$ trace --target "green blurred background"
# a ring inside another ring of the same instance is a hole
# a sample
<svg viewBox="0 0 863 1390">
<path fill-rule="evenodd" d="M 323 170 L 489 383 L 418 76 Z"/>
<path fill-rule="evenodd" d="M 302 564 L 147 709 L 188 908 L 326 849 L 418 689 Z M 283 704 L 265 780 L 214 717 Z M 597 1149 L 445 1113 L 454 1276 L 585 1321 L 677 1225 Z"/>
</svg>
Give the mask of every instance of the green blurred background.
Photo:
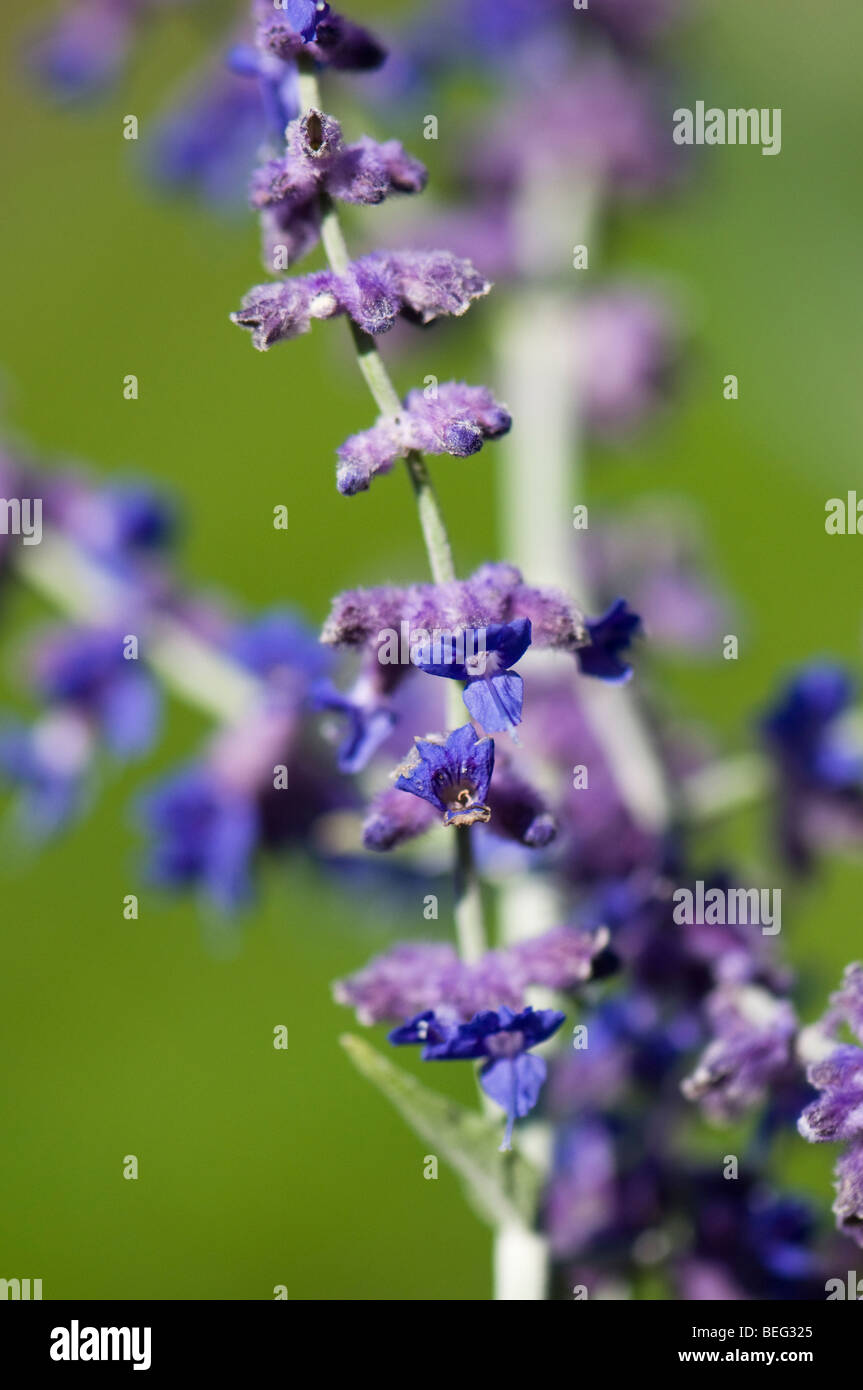
<svg viewBox="0 0 863 1390">
<path fill-rule="evenodd" d="M 259 910 L 228 949 L 215 950 L 192 904 L 160 898 L 142 888 L 130 801 L 137 787 L 191 751 L 206 729 L 193 712 L 171 705 L 164 742 L 146 765 L 113 776 L 88 820 L 36 859 L 7 848 L 3 866 L 0 1001 L 6 1122 L 1 1139 L 0 1276 L 43 1278 L 45 1298 L 271 1298 L 275 1284 L 304 1299 L 487 1299 L 490 1241 L 445 1171 L 437 1183 L 422 1180 L 423 1146 L 350 1069 L 336 1042 L 349 1018 L 329 1001 L 329 982 L 423 921 L 394 921 L 390 906 L 346 893 L 299 864 L 267 878 Z M 140 149 L 120 138 L 125 113 L 147 122 L 207 43 L 207 25 L 178 17 L 150 37 L 129 80 L 92 110 L 59 112 L 28 87 L 18 44 L 24 26 L 54 5 L 4 6 L 0 26 L 6 69 L 2 95 L 3 397 L 8 428 L 42 450 L 92 462 L 99 471 L 148 474 L 175 489 L 186 514 L 183 562 L 189 581 L 253 606 L 296 600 L 318 622 L 337 588 L 425 573 L 406 483 L 400 476 L 349 502 L 333 490 L 333 448 L 372 416 L 338 327 L 261 357 L 226 316 L 260 274 L 252 216 L 225 223 L 199 209 L 155 199 L 139 174 Z M 863 192 L 859 169 L 863 13 L 858 0 L 832 0 L 827 14 L 803 0 L 703 0 L 698 18 L 675 43 L 683 102 L 783 108 L 783 153 L 769 160 L 751 148 L 706 150 L 693 186 L 672 203 L 632 212 L 614 226 L 603 266 L 679 281 L 696 336 L 681 406 L 659 430 L 626 451 L 596 461 L 590 500 L 611 503 L 660 494 L 685 495 L 702 513 L 714 561 L 740 604 L 740 661 L 660 667 L 663 703 L 718 727 L 728 749 L 747 746 L 754 712 L 780 671 L 810 654 L 834 653 L 859 671 L 861 539 L 824 535 L 824 500 L 858 484 L 863 412 L 858 343 L 863 304 L 858 264 Z M 847 960 L 860 955 L 859 865 L 834 862 L 802 897 L 785 932 L 813 1014 Z M 436 470 L 462 571 L 495 554 L 492 461 Z M 488 379 L 494 312 L 490 302 L 424 349 L 421 370 L 401 369 L 405 388 L 426 371 Z M 831 1154 L 787 1143 L 786 1173 L 828 1206 Z M 15 634 L 39 609 L 18 595 L 8 602 L 3 701 L 15 693 Z M 749 815 L 722 832 L 721 842 L 758 857 L 762 825 Z M 272 506 L 289 504 L 290 532 L 272 530 Z M 722 376 L 740 376 L 740 401 L 722 401 Z M 140 892 L 140 920 L 123 920 L 122 898 Z M 140 400 L 122 400 L 122 377 L 139 375 Z M 122 1180 L 124 1154 L 140 1159 L 139 1181 Z M 273 1051 L 274 1025 L 289 1026 L 288 1053 Z M 365 21 L 405 8 L 366 3 Z M 454 1094 L 471 1079 L 446 1075 Z"/>
</svg>

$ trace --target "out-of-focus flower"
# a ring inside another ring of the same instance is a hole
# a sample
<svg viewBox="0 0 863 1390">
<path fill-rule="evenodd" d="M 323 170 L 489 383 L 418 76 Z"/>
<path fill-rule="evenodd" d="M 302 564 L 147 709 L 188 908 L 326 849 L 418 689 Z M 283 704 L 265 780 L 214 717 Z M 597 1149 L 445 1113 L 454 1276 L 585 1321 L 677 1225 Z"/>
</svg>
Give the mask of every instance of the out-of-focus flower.
<svg viewBox="0 0 863 1390">
<path fill-rule="evenodd" d="M 237 46 L 224 63 L 208 68 L 188 89 L 177 97 L 158 121 L 148 149 L 147 166 L 153 181 L 171 191 L 194 193 L 215 207 L 243 207 L 243 194 L 263 143 L 280 144 L 287 124 L 296 117 L 298 106 L 296 70 L 273 59 L 267 65 L 251 47 Z"/>
<path fill-rule="evenodd" d="M 631 433 L 654 415 L 671 396 L 678 359 L 678 334 L 669 304 L 659 294 L 620 286 L 586 297 L 576 316 L 576 339 L 580 346 L 581 377 L 577 387 L 586 425 L 597 437 L 614 438 Z"/>
<path fill-rule="evenodd" d="M 680 13 L 683 7 L 681 0 L 591 0 L 584 16 L 599 26 L 624 47 L 640 48 L 667 30 Z"/>
<path fill-rule="evenodd" d="M 160 705 L 158 690 L 154 680 L 138 660 L 124 656 L 125 639 L 121 634 L 103 630 L 69 628 L 41 642 L 37 653 L 34 673 L 36 691 L 48 705 L 69 707 L 85 717 L 117 757 L 138 757 L 151 747 L 157 731 Z"/>
<path fill-rule="evenodd" d="M 339 769 L 346 773 L 360 772 L 389 736 L 396 722 L 395 712 L 381 701 L 374 687 L 366 680 L 362 680 L 351 694 L 345 695 L 329 681 L 321 681 L 313 688 L 311 699 L 313 709 L 342 716 L 347 724 L 347 733 L 339 749 L 338 758 Z"/>
<path fill-rule="evenodd" d="M 681 513 L 675 515 L 670 500 L 662 498 L 653 503 L 640 503 L 638 518 L 620 520 L 608 518 L 595 525 L 592 514 L 590 530 L 582 535 L 592 592 L 602 601 L 610 602 L 619 588 L 630 595 L 633 607 L 640 613 L 652 647 L 708 654 L 719 652 L 721 634 L 730 631 L 731 605 L 704 566 L 705 543 L 695 517 Z"/>
<path fill-rule="evenodd" d="M 640 195 L 667 187 L 679 173 L 680 151 L 669 139 L 656 84 L 644 71 L 615 61 L 586 61 L 570 71 L 565 82 L 548 84 L 505 106 L 495 123 L 476 140 L 468 170 L 476 189 L 498 194 L 504 189 L 516 192 L 538 160 L 547 168 L 567 168 L 571 177 L 598 181 L 605 192 L 623 196 Z"/>
<path fill-rule="evenodd" d="M 94 736 L 87 719 L 74 709 L 51 710 L 31 725 L 7 724 L 0 731 L 0 772 L 21 794 L 20 810 L 26 831 L 38 841 L 59 833 L 80 813 L 84 804 L 87 780 L 94 752 Z"/>
<path fill-rule="evenodd" d="M 220 644 L 226 655 L 260 680 L 258 701 L 240 720 L 218 729 L 199 760 L 165 780 L 143 799 L 141 816 L 149 838 L 148 868 L 152 880 L 167 888 L 196 888 L 221 911 L 232 913 L 252 897 L 256 862 L 267 853 L 280 855 L 295 845 L 311 846 L 314 828 L 327 815 L 356 804 L 350 785 L 336 776 L 326 750 L 316 741 L 309 717 L 310 693 L 325 671 L 327 658 L 311 632 L 292 612 L 275 611 L 225 633 Z"/>
<path fill-rule="evenodd" d="M 143 819 L 152 837 L 148 874 L 157 884 L 174 889 L 197 885 L 221 911 L 232 912 L 244 904 L 251 893 L 251 863 L 261 830 L 253 797 L 239 795 L 234 788 L 223 789 L 205 768 L 192 767 L 172 777 L 142 802 Z"/>
<path fill-rule="evenodd" d="M 691 1256 L 697 1263 L 697 1270 L 691 1270 L 685 1260 L 678 1269 L 682 1297 L 705 1297 L 710 1288 L 721 1298 L 725 1287 L 731 1297 L 765 1299 L 812 1299 L 824 1296 L 824 1273 L 813 1247 L 815 1224 L 811 1208 L 798 1198 L 778 1195 L 753 1179 L 741 1176 L 732 1183 L 716 1173 L 682 1174 L 678 1185 L 687 1210 L 695 1224 Z M 707 1292 L 704 1288 L 704 1278 L 708 1269 L 714 1271 Z"/>
<path fill-rule="evenodd" d="M 158 727 L 161 701 L 156 683 L 137 660 L 124 658 L 124 636 L 109 630 L 68 627 L 41 639 L 35 653 L 32 675 L 33 690 L 47 709 L 31 726 L 8 724 L 0 735 L 0 772 L 22 793 L 22 813 L 31 831 L 40 838 L 60 832 L 83 808 L 87 783 L 100 743 L 116 758 L 124 761 L 140 757 L 152 746 Z"/>
<path fill-rule="evenodd" d="M 60 97 L 71 98 L 90 96 L 101 91 L 117 79 L 126 63 L 135 40 L 143 23 L 156 12 L 184 4 L 192 4 L 196 0 L 72 0 L 61 15 L 44 28 L 31 45 L 30 58 L 37 75 Z"/>
<path fill-rule="evenodd" d="M 767 1090 L 790 1066 L 797 1023 L 792 1005 L 755 986 L 722 986 L 708 1001 L 708 1012 L 715 1036 L 691 1075 L 681 1085 L 687 1099 L 700 1102 L 705 1112 L 717 1121 L 731 1121 L 762 1100 Z"/>
<path fill-rule="evenodd" d="M 816 850 L 825 844 L 858 843 L 863 833 L 863 755 L 841 732 L 838 721 L 851 705 L 853 685 L 844 670 L 828 664 L 816 664 L 802 670 L 788 683 L 762 721 L 762 733 L 775 762 L 779 783 L 779 832 L 781 845 L 792 867 L 804 870 L 810 866 Z"/>
<path fill-rule="evenodd" d="M 579 1254 L 612 1222 L 616 1204 L 616 1157 L 609 1127 L 597 1117 L 589 1116 L 559 1129 L 556 1135 L 552 1174 L 543 1208 L 543 1228 L 547 1232 L 554 1257 L 567 1260 Z"/>
</svg>

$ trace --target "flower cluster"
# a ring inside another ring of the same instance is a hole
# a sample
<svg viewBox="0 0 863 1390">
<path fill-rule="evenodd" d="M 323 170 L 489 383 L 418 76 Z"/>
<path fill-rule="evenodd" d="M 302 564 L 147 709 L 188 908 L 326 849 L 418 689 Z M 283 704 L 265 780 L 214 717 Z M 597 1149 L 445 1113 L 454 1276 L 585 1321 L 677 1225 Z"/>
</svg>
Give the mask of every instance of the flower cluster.
<svg viewBox="0 0 863 1390">
<path fill-rule="evenodd" d="M 396 462 L 413 452 L 468 457 L 478 452 L 486 440 L 498 438 L 509 430 L 512 419 L 487 389 L 453 382 L 410 392 L 405 400 L 403 413 L 396 417 L 381 417 L 374 427 L 350 437 L 338 451 L 337 485 L 340 492 L 347 495 L 368 489 L 373 477 L 390 472 Z"/>
</svg>

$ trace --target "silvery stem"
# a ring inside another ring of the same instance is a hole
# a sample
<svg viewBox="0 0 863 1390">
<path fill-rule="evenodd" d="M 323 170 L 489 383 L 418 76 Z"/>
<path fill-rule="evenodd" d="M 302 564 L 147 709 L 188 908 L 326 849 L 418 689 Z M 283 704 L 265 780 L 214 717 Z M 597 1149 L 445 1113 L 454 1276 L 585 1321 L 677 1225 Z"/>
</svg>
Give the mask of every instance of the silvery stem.
<svg viewBox="0 0 863 1390">
<path fill-rule="evenodd" d="M 474 862 L 470 828 L 456 828 L 455 897 L 455 923 L 460 952 L 465 960 L 473 962 L 481 957 L 487 946 L 480 885 Z M 414 493 L 432 577 L 436 584 L 451 584 L 456 577 L 451 545 L 442 511 L 424 459 L 418 452 L 412 451 L 405 461 Z M 374 339 L 351 321 L 350 326 L 359 368 L 381 414 L 397 417 L 402 409 L 401 401 Z M 321 238 L 329 265 L 336 274 L 345 274 L 350 264 L 350 257 L 335 202 L 324 192 L 321 196 Z M 302 112 L 321 109 L 321 97 L 317 77 L 311 64 L 300 64 L 300 97 Z M 448 723 L 453 728 L 466 721 L 458 682 L 447 682 Z"/>
</svg>

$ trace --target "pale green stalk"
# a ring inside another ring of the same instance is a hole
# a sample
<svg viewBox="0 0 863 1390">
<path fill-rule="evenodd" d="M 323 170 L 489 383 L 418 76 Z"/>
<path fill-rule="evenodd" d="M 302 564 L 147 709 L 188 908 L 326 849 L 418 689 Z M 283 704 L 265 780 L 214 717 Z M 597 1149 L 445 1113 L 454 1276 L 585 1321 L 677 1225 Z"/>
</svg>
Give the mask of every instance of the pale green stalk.
<svg viewBox="0 0 863 1390">
<path fill-rule="evenodd" d="M 474 863 L 471 828 L 456 828 L 455 908 L 454 914 L 460 953 L 465 960 L 476 961 L 487 947 L 480 886 Z M 419 452 L 412 451 L 405 461 L 415 498 L 430 569 L 434 583 L 443 585 L 455 582 L 456 574 L 451 545 L 438 497 L 433 487 L 425 460 Z M 359 368 L 381 414 L 397 418 L 403 409 L 401 401 L 373 337 L 349 320 Z M 325 192 L 321 197 L 321 239 L 329 266 L 339 276 L 349 269 L 351 260 L 336 206 Z M 303 113 L 323 110 L 318 80 L 312 64 L 300 63 L 300 105 Z M 453 729 L 466 721 L 459 684 L 447 681 L 448 722 Z"/>
</svg>

